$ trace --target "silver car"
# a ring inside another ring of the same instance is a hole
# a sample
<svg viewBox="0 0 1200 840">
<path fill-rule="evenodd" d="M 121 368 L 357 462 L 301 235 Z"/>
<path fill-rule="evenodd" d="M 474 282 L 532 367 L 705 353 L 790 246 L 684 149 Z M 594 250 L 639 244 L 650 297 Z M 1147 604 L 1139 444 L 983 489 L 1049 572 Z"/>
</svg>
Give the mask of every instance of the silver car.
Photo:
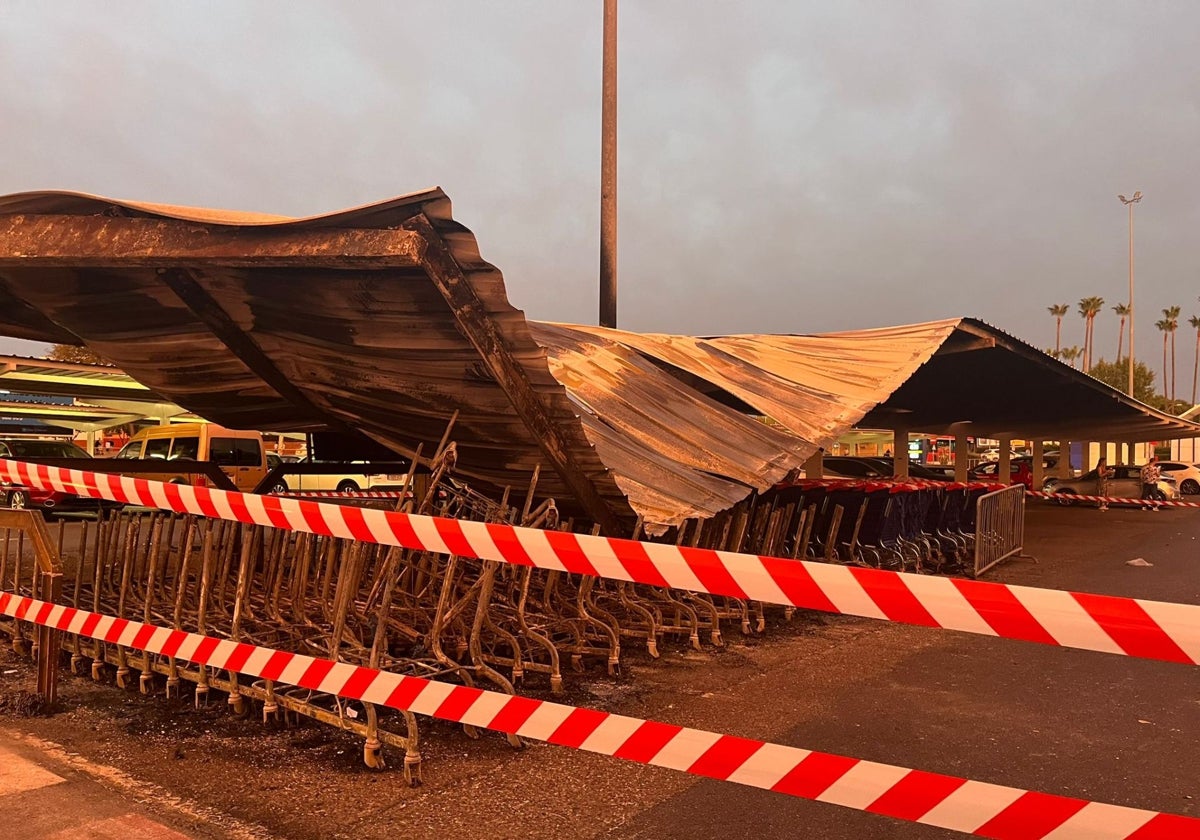
<svg viewBox="0 0 1200 840">
<path fill-rule="evenodd" d="M 1048 478 L 1043 485 L 1043 491 L 1052 494 L 1060 504 L 1067 505 L 1075 503 L 1070 497 L 1074 495 L 1097 495 L 1097 471 L 1093 470 L 1077 478 L 1068 479 Z M 1116 465 L 1112 467 L 1114 474 L 1108 481 L 1108 497 L 1140 499 L 1142 487 L 1140 473 L 1141 468 L 1137 466 Z M 1180 496 L 1178 485 L 1174 479 L 1164 476 L 1158 481 L 1158 489 L 1166 500 L 1178 500 Z"/>
</svg>

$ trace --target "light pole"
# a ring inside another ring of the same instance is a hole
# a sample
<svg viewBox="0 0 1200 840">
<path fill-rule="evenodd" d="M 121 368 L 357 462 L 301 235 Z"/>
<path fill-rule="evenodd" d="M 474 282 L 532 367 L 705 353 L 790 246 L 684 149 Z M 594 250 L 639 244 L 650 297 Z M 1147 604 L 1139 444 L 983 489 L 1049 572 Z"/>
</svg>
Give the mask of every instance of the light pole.
<svg viewBox="0 0 1200 840">
<path fill-rule="evenodd" d="M 1128 306 L 1129 334 L 1128 381 L 1128 395 L 1132 398 L 1134 394 L 1134 251 L 1134 226 L 1133 205 L 1141 201 L 1142 197 L 1141 191 L 1136 191 L 1130 199 L 1121 194 L 1117 197 L 1128 207 L 1129 215 L 1129 302 Z"/>
<path fill-rule="evenodd" d="M 617 0 L 604 0 L 603 9 L 602 124 L 601 176 L 600 253 L 600 289 L 599 322 L 601 326 L 613 328 L 617 326 L 617 59 Z"/>
</svg>

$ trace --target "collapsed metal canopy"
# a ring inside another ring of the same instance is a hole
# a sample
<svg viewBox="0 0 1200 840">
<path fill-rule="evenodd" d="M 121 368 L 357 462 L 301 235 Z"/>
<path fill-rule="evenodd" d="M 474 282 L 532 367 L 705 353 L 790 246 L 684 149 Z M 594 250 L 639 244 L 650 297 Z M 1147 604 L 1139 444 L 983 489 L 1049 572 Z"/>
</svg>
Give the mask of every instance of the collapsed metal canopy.
<svg viewBox="0 0 1200 840">
<path fill-rule="evenodd" d="M 473 234 L 452 219 L 448 197 L 436 188 L 369 206 L 302 219 L 124 202 L 72 193 L 29 193 L 0 198 L 0 333 L 40 341 L 88 345 L 158 395 L 226 426 L 282 431 L 331 430 L 364 435 L 403 455 L 440 438 L 454 411 L 459 472 L 500 486 L 524 484 L 536 466 L 542 469 L 539 491 L 573 505 L 613 534 L 627 529 L 635 514 L 660 527 L 716 513 L 784 475 L 858 422 L 924 431 L 1142 439 L 1199 434 L 1200 427 L 1154 411 L 989 326 L 968 319 L 819 336 L 737 336 L 703 339 L 531 322 L 509 304 L 499 271 L 480 258 Z"/>
</svg>

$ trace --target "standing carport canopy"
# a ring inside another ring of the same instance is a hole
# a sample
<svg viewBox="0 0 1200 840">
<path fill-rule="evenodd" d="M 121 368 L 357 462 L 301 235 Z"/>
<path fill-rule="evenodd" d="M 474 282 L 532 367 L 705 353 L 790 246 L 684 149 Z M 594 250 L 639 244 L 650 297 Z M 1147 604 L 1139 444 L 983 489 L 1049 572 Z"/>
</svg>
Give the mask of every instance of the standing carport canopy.
<svg viewBox="0 0 1200 840">
<path fill-rule="evenodd" d="M 118 368 L 106 365 L 6 355 L 0 355 L 0 391 L 37 397 L 69 397 L 74 402 L 65 407 L 58 403 L 43 401 L 47 406 L 44 410 L 30 407 L 23 411 L 10 411 L 82 432 L 94 432 L 129 423 L 148 420 L 161 423 L 173 419 L 195 418 L 181 407 L 164 400 Z M 38 406 L 39 399 L 26 400 L 28 406 Z M 7 399 L 0 393 L 0 403 Z"/>
<path fill-rule="evenodd" d="M 1155 409 L 980 320 L 963 318 L 926 364 L 914 372 L 900 387 L 862 418 L 860 427 L 906 428 L 926 433 L 998 438 L 1008 436 L 1028 439 L 1138 442 L 1200 436 L 1200 424 Z"/>
<path fill-rule="evenodd" d="M 222 425 L 271 431 L 329 430 L 372 439 L 402 456 L 439 439 L 456 411 L 457 469 L 469 477 L 519 490 L 540 467 L 539 491 L 617 535 L 640 515 L 653 532 L 690 518 L 707 518 L 775 482 L 856 424 L 965 434 L 1144 439 L 1198 435 L 1200 427 L 1155 411 L 978 321 L 959 319 L 884 329 L 810 336 L 751 335 L 710 338 L 641 334 L 591 327 L 531 322 L 508 302 L 500 272 L 480 258 L 473 234 L 452 219 L 448 197 L 434 189 L 368 206 L 304 219 L 128 202 L 70 193 L 30 193 L 0 198 L 0 333 L 39 341 L 86 345 L 161 397 Z"/>
</svg>

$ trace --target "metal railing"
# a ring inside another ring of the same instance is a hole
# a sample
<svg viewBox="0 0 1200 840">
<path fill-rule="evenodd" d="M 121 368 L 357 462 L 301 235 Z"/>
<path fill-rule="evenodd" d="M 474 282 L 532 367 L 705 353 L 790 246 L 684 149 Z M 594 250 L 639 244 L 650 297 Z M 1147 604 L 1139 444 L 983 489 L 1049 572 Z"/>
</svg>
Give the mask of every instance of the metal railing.
<svg viewBox="0 0 1200 840">
<path fill-rule="evenodd" d="M 1023 548 L 1026 487 L 1022 484 L 1016 484 L 979 497 L 976 503 L 976 527 L 974 573 L 976 578 L 1007 558 L 1021 554 Z"/>
</svg>

